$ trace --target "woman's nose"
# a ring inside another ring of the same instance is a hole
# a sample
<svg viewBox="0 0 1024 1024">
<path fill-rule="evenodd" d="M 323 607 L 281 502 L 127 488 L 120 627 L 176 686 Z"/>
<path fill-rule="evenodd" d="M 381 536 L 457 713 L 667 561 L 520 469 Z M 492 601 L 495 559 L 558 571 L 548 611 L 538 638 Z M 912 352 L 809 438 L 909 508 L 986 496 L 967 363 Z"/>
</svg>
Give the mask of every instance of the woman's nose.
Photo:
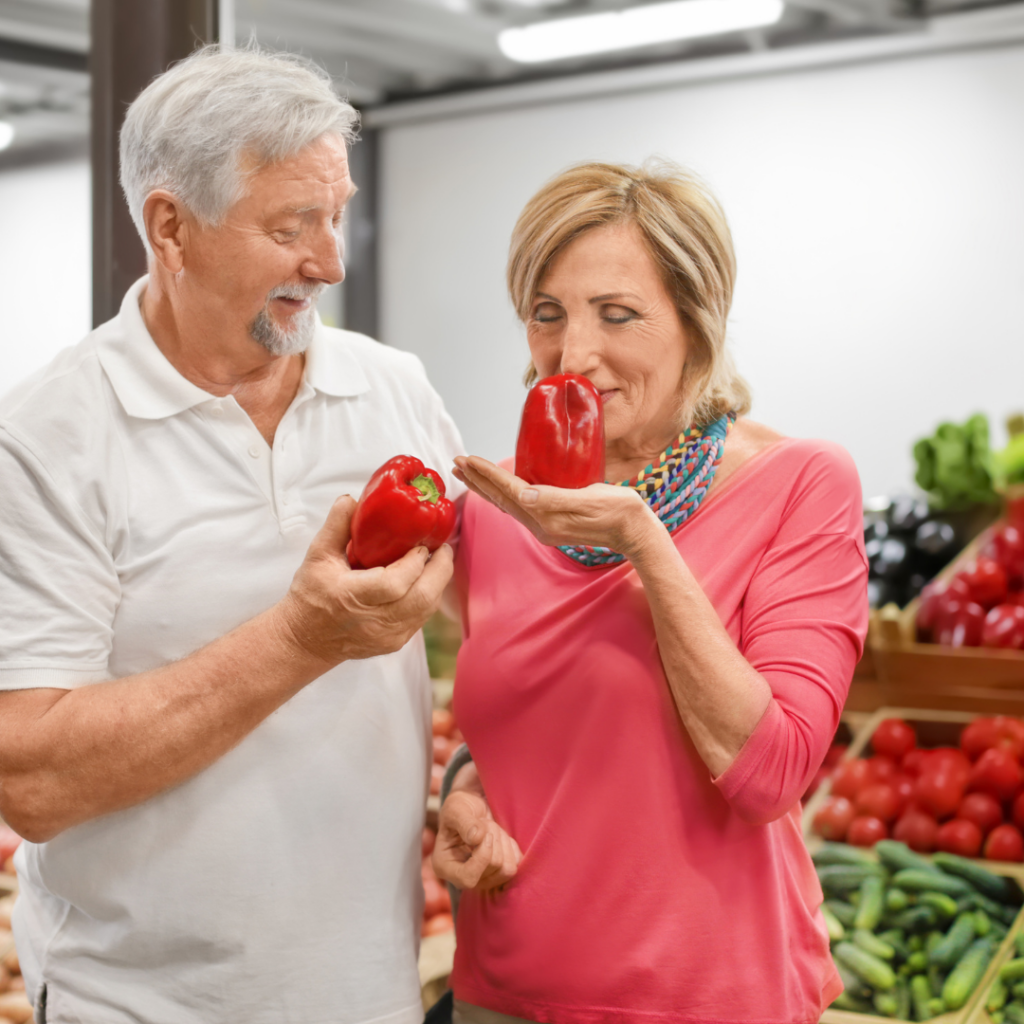
<svg viewBox="0 0 1024 1024">
<path fill-rule="evenodd" d="M 577 322 L 575 324 L 570 321 L 564 333 L 560 361 L 560 373 L 573 373 L 586 376 L 589 372 L 595 369 L 599 361 L 596 341 L 585 323 Z"/>
</svg>

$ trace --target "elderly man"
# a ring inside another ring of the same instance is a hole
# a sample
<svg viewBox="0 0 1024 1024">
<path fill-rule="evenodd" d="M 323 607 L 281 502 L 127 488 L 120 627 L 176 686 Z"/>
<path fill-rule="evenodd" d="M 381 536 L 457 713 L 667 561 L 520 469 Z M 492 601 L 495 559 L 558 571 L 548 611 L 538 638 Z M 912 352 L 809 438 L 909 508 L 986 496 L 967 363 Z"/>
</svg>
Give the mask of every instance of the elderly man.
<svg viewBox="0 0 1024 1024">
<path fill-rule="evenodd" d="M 283 55 L 207 48 L 153 82 L 131 106 L 122 135 L 122 180 L 131 211 L 149 252 L 149 274 L 129 290 L 119 314 L 4 398 L 0 410 L 0 814 L 29 841 L 20 851 L 15 931 L 29 992 L 46 1024 L 409 1023 L 422 1020 L 416 964 L 421 891 L 418 867 L 429 758 L 429 688 L 420 627 L 437 606 L 451 572 L 451 549 L 416 549 L 388 568 L 353 572 L 344 556 L 354 499 L 374 468 L 395 454 L 410 453 L 443 470 L 461 450 L 458 434 L 415 357 L 319 324 L 314 305 L 320 290 L 342 280 L 340 225 L 353 190 L 345 157 L 356 117 L 317 69 Z"/>
</svg>

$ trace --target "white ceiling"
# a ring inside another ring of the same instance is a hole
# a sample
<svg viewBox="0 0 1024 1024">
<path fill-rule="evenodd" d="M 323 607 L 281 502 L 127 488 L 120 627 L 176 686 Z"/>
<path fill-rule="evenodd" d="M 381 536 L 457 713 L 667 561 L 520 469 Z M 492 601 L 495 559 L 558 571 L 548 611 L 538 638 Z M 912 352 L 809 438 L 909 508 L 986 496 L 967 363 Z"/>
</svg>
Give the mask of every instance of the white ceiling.
<svg viewBox="0 0 1024 1024">
<path fill-rule="evenodd" d="M 254 36 L 261 44 L 304 52 L 325 65 L 342 89 L 356 105 L 369 106 L 414 96 L 619 67 L 783 49 L 825 40 L 904 32 L 920 27 L 923 16 L 991 4 L 990 0 L 788 0 L 783 19 L 769 29 L 647 47 L 629 52 L 528 67 L 503 57 L 496 42 L 499 30 L 553 17 L 631 7 L 651 0 L 232 0 L 235 36 L 238 43 Z M 89 0 L 0 0 L 0 118 L 15 124 L 15 141 L 0 163 L 34 147 L 85 146 L 88 134 L 88 77 L 84 72 L 28 64 L 5 57 L 4 44 L 43 48 L 80 60 L 88 51 Z"/>
</svg>

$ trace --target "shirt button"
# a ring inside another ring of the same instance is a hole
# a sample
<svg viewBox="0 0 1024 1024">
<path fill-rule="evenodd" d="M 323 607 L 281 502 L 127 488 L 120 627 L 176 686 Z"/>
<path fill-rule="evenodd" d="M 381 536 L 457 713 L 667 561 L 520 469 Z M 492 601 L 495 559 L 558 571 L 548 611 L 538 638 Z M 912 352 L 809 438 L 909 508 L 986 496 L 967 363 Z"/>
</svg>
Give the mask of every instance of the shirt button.
<svg viewBox="0 0 1024 1024">
<path fill-rule="evenodd" d="M 248 448 L 248 454 L 253 458 L 259 458 L 260 454 L 260 449 L 255 443 Z"/>
<path fill-rule="evenodd" d="M 212 417 L 218 418 L 222 418 L 224 413 L 223 408 L 219 405 L 214 405 L 211 409 L 210 413 Z"/>
</svg>

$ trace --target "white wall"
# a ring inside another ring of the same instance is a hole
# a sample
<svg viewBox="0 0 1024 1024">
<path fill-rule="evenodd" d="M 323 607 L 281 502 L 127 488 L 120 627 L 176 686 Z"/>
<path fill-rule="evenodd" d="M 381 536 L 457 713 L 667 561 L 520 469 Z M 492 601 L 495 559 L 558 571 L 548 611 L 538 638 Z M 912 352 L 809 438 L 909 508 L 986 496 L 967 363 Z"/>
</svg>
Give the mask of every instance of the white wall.
<svg viewBox="0 0 1024 1024">
<path fill-rule="evenodd" d="M 1015 47 L 789 73 L 471 116 L 384 130 L 381 257 L 384 341 L 420 354 L 473 452 L 494 458 L 511 454 L 523 396 L 519 380 L 529 354 L 502 287 L 507 240 L 519 208 L 544 180 L 571 163 L 592 159 L 637 163 L 659 153 L 691 167 L 712 184 L 730 217 L 739 259 L 739 281 L 730 328 L 737 358 L 755 393 L 754 416 L 789 434 L 833 438 L 849 448 L 858 463 L 867 495 L 905 490 L 912 484 L 911 442 L 945 418 L 962 419 L 977 409 L 988 413 L 1001 440 L 1003 417 L 1024 407 L 1024 50 Z"/>
<path fill-rule="evenodd" d="M 0 170 L 0 280 L 3 284 L 0 318 L 0 393 L 48 362 L 58 351 L 80 340 L 91 328 L 91 209 L 89 164 L 85 158 L 46 165 Z"/>
</svg>

